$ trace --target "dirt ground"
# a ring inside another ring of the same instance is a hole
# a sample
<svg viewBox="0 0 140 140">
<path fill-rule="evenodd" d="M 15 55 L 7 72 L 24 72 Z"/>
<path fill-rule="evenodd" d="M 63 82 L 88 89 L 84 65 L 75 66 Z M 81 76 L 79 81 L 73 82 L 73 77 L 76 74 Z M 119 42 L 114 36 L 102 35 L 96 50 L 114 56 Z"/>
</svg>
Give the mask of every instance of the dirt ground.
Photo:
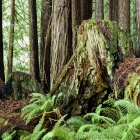
<svg viewBox="0 0 140 140">
<path fill-rule="evenodd" d="M 21 109 L 26 105 L 29 103 L 29 98 L 20 100 L 18 101 L 16 101 L 11 98 L 7 100 L 4 100 L 6 99 L 0 100 L 0 118 L 5 119 L 3 120 L 8 120 L 3 124 L 1 125 L 0 123 L 0 134 L 2 134 L 6 131 L 12 129 L 10 128 L 14 128 L 24 130 L 32 131 L 33 126 L 31 126 L 31 124 L 26 126 L 24 121 L 20 118 L 21 113 Z"/>
</svg>

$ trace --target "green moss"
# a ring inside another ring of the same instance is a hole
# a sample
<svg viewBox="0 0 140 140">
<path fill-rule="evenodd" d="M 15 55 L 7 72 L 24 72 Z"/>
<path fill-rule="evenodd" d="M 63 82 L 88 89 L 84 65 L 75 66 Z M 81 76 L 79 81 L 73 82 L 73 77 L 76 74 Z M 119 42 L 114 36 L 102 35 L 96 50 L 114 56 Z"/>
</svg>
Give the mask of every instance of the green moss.
<svg viewBox="0 0 140 140">
<path fill-rule="evenodd" d="M 134 74 L 129 74 L 128 79 L 129 83 L 126 87 L 124 93 L 124 97 L 127 99 L 131 99 L 131 101 L 132 101 L 137 105 L 138 104 L 137 100 L 138 102 L 138 97 L 140 93 L 140 76 L 136 73 L 132 73 Z"/>
</svg>

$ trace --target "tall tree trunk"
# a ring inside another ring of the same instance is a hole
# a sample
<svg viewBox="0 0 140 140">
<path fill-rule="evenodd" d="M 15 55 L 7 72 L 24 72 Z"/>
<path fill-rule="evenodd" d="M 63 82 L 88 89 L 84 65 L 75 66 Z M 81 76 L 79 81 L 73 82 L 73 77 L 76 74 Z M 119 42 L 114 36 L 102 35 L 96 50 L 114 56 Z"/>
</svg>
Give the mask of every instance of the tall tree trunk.
<svg viewBox="0 0 140 140">
<path fill-rule="evenodd" d="M 95 3 L 95 19 L 98 21 L 100 21 L 104 19 L 104 4 L 103 0 L 96 0 Z"/>
<path fill-rule="evenodd" d="M 7 75 L 8 74 L 12 72 L 13 60 L 13 50 L 14 36 L 14 24 L 15 10 L 15 0 L 11 0 L 11 10 L 10 25 L 10 31 L 9 46 L 8 61 Z"/>
<path fill-rule="evenodd" d="M 73 49 L 74 51 L 77 46 L 77 35 L 76 26 L 77 28 L 79 24 L 80 25 L 84 19 L 85 20 L 90 19 L 92 16 L 92 0 L 88 0 L 87 2 L 87 0 L 83 0 L 79 2 L 79 0 L 71 0 L 71 8 L 72 16 L 71 14 L 72 18 L 72 43 Z"/>
<path fill-rule="evenodd" d="M 38 50 L 38 41 L 37 26 L 37 21 L 36 6 L 36 0 L 29 0 L 29 32 L 30 36 L 29 34 L 30 50 L 30 71 L 31 75 L 33 75 L 38 82 L 40 82 L 39 69 L 39 65 Z"/>
<path fill-rule="evenodd" d="M 69 0 L 62 0 L 56 1 L 58 0 L 52 0 L 52 29 L 51 38 L 51 69 L 50 67 L 51 75 L 50 73 L 51 79 L 50 84 L 52 88 L 52 86 L 55 82 L 56 78 L 59 74 L 63 67 L 66 63 L 68 60 L 68 56 L 70 56 L 70 53 L 72 49 L 71 32 L 71 23 L 69 23 L 70 19 L 70 5 L 71 1 Z"/>
<path fill-rule="evenodd" d="M 41 36 L 40 53 L 40 71 L 42 87 L 45 90 L 43 91 L 48 90 L 49 90 L 50 86 L 50 55 L 51 39 L 51 26 L 50 28 L 51 24 L 51 0 L 47 1 L 49 0 L 42 0 L 41 21 Z"/>
<path fill-rule="evenodd" d="M 118 0 L 109 0 L 109 18 L 111 21 L 115 21 L 118 22 Z"/>
<path fill-rule="evenodd" d="M 72 44 L 74 51 L 76 49 L 77 45 L 77 34 L 76 27 L 81 24 L 81 18 L 80 17 L 81 13 L 80 15 L 81 11 L 80 5 L 78 0 L 71 0 L 71 4 L 72 18 Z"/>
<path fill-rule="evenodd" d="M 140 0 L 136 0 L 135 4 L 136 14 L 136 41 L 135 54 L 137 57 L 140 57 Z"/>
<path fill-rule="evenodd" d="M 5 81 L 4 70 L 4 64 L 3 51 L 3 39 L 2 26 L 2 0 L 0 2 L 0 79 L 1 77 L 2 81 Z"/>
<path fill-rule="evenodd" d="M 81 5 L 80 3 L 81 7 L 81 21 L 89 19 L 92 17 L 92 0 L 82 0 L 80 1 Z"/>
<path fill-rule="evenodd" d="M 125 31 L 125 32 L 130 33 L 130 0 L 118 0 L 118 22 L 119 26 L 123 28 Z"/>
</svg>

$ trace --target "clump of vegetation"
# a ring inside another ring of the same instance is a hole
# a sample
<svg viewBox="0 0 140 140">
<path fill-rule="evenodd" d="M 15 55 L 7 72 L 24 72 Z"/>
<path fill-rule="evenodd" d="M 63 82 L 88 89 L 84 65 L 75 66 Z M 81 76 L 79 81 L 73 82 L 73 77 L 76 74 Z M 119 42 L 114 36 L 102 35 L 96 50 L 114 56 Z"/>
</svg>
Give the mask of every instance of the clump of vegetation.
<svg viewBox="0 0 140 140">
<path fill-rule="evenodd" d="M 61 116 L 60 110 L 55 106 L 56 97 L 51 97 L 34 93 L 32 96 L 31 103 L 22 109 L 22 116 L 26 121 L 27 125 L 33 118 L 41 117 L 38 118 L 38 122 L 35 126 L 32 133 L 30 133 L 26 131 L 20 131 L 18 130 L 4 133 L 1 138 L 4 140 L 8 140 L 12 139 L 16 136 L 18 135 L 19 136 L 21 140 L 33 140 L 31 139 L 38 140 L 40 139 L 45 140 L 55 140 L 53 139 L 62 140 L 68 140 L 68 139 L 72 140 L 76 139 L 81 140 L 106 139 L 106 140 L 110 139 L 123 140 L 129 139 L 130 140 L 139 139 L 140 137 L 140 108 L 129 100 L 120 100 L 116 101 L 112 100 L 108 100 L 101 104 L 97 107 L 95 112 L 87 113 L 86 115 L 82 116 L 74 116 L 67 119 L 67 115 Z M 54 114 L 58 116 L 57 117 L 55 121 L 54 126 L 50 131 L 46 130 L 49 128 L 49 123 L 50 119 L 54 120 Z"/>
</svg>

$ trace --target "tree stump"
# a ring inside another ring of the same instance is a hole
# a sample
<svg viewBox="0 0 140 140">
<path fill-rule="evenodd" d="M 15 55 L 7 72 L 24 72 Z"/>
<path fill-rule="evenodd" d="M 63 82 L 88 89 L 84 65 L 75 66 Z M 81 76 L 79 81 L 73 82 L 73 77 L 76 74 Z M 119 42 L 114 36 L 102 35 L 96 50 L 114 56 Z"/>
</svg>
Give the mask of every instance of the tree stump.
<svg viewBox="0 0 140 140">
<path fill-rule="evenodd" d="M 71 115 L 75 115 L 84 114 L 91 111 L 95 110 L 98 104 L 102 103 L 103 100 L 108 98 L 109 95 L 113 92 L 114 88 L 114 72 L 116 67 L 118 67 L 119 63 L 123 61 L 128 57 L 134 57 L 130 37 L 122 30 L 118 27 L 116 22 L 106 21 L 101 21 L 97 22 L 93 20 L 89 20 L 83 22 L 79 27 L 77 39 L 78 47 L 73 55 L 70 60 L 64 68 L 58 79 L 57 79 L 55 84 L 50 91 L 50 94 L 60 96 L 59 102 L 57 103 L 61 110 Z"/>
</svg>

